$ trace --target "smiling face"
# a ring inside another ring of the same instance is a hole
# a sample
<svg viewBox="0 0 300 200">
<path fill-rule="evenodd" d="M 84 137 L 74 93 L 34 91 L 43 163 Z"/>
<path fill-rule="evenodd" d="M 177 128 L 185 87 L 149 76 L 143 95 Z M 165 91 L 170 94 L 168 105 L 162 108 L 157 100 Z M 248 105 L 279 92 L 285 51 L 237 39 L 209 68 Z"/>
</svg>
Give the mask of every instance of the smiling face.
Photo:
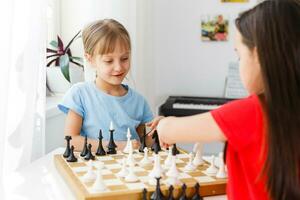
<svg viewBox="0 0 300 200">
<path fill-rule="evenodd" d="M 263 84 L 259 61 L 256 47 L 252 48 L 254 49 L 249 49 L 243 42 L 242 37 L 239 31 L 237 29 L 235 36 L 235 49 L 237 53 L 239 58 L 240 74 L 241 80 L 244 86 L 250 94 L 259 94 L 263 92 Z"/>
</svg>

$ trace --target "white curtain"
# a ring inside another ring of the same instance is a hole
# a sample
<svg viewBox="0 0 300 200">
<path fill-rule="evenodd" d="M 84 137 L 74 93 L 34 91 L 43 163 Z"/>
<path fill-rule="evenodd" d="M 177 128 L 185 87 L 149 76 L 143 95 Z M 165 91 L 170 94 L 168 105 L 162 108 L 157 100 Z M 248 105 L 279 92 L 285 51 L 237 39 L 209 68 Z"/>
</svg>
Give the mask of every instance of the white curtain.
<svg viewBox="0 0 300 200">
<path fill-rule="evenodd" d="M 0 71 L 0 155 L 0 199 L 21 199 L 12 193 L 14 186 L 22 182 L 22 177 L 18 177 L 18 171 L 29 164 L 35 159 L 43 155 L 44 143 L 44 122 L 45 88 L 45 56 L 47 28 L 46 19 L 46 9 L 47 1 L 41 0 L 7 0 L 1 1 L 0 14 L 0 22 L 1 26 L 0 37 Z"/>
</svg>

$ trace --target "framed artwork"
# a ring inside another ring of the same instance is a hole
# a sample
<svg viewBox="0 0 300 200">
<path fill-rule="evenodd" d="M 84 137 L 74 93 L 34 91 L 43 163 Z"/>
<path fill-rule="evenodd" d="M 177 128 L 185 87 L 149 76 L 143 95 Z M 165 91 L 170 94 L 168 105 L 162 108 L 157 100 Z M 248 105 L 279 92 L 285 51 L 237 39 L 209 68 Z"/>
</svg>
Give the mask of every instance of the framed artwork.
<svg viewBox="0 0 300 200">
<path fill-rule="evenodd" d="M 207 17 L 202 19 L 201 22 L 201 37 L 202 41 L 227 41 L 228 39 L 228 29 L 229 21 L 228 19 L 224 19 L 224 16 L 220 14 L 221 15 L 211 16 L 207 16 Z"/>
<path fill-rule="evenodd" d="M 221 2 L 227 3 L 227 2 L 231 3 L 229 2 L 236 3 L 240 3 L 249 2 L 249 0 L 221 0 Z"/>
</svg>

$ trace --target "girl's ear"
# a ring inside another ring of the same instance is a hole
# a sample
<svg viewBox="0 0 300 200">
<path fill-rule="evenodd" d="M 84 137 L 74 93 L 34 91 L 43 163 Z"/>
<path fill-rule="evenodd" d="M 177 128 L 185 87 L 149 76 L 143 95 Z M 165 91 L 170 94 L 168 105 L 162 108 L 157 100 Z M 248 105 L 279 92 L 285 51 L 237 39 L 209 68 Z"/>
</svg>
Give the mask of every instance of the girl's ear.
<svg viewBox="0 0 300 200">
<path fill-rule="evenodd" d="M 259 60 L 257 49 L 257 47 L 254 47 L 253 50 L 252 54 L 253 52 L 253 57 L 256 64 L 260 65 Z"/>
<path fill-rule="evenodd" d="M 86 53 L 84 55 L 86 59 L 89 63 L 92 63 L 92 56 L 90 54 Z"/>
</svg>

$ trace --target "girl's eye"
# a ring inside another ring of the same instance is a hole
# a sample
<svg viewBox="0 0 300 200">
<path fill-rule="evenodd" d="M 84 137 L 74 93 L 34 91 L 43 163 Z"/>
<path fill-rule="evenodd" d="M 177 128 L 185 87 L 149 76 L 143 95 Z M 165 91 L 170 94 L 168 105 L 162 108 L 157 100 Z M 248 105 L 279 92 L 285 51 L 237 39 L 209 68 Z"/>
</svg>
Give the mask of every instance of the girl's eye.
<svg viewBox="0 0 300 200">
<path fill-rule="evenodd" d="M 109 64 L 113 62 L 112 60 L 106 60 L 103 62 L 108 63 L 109 63 Z"/>
<path fill-rule="evenodd" d="M 122 57 L 122 61 L 124 61 L 128 60 L 128 57 L 124 57 L 123 59 Z"/>
</svg>

